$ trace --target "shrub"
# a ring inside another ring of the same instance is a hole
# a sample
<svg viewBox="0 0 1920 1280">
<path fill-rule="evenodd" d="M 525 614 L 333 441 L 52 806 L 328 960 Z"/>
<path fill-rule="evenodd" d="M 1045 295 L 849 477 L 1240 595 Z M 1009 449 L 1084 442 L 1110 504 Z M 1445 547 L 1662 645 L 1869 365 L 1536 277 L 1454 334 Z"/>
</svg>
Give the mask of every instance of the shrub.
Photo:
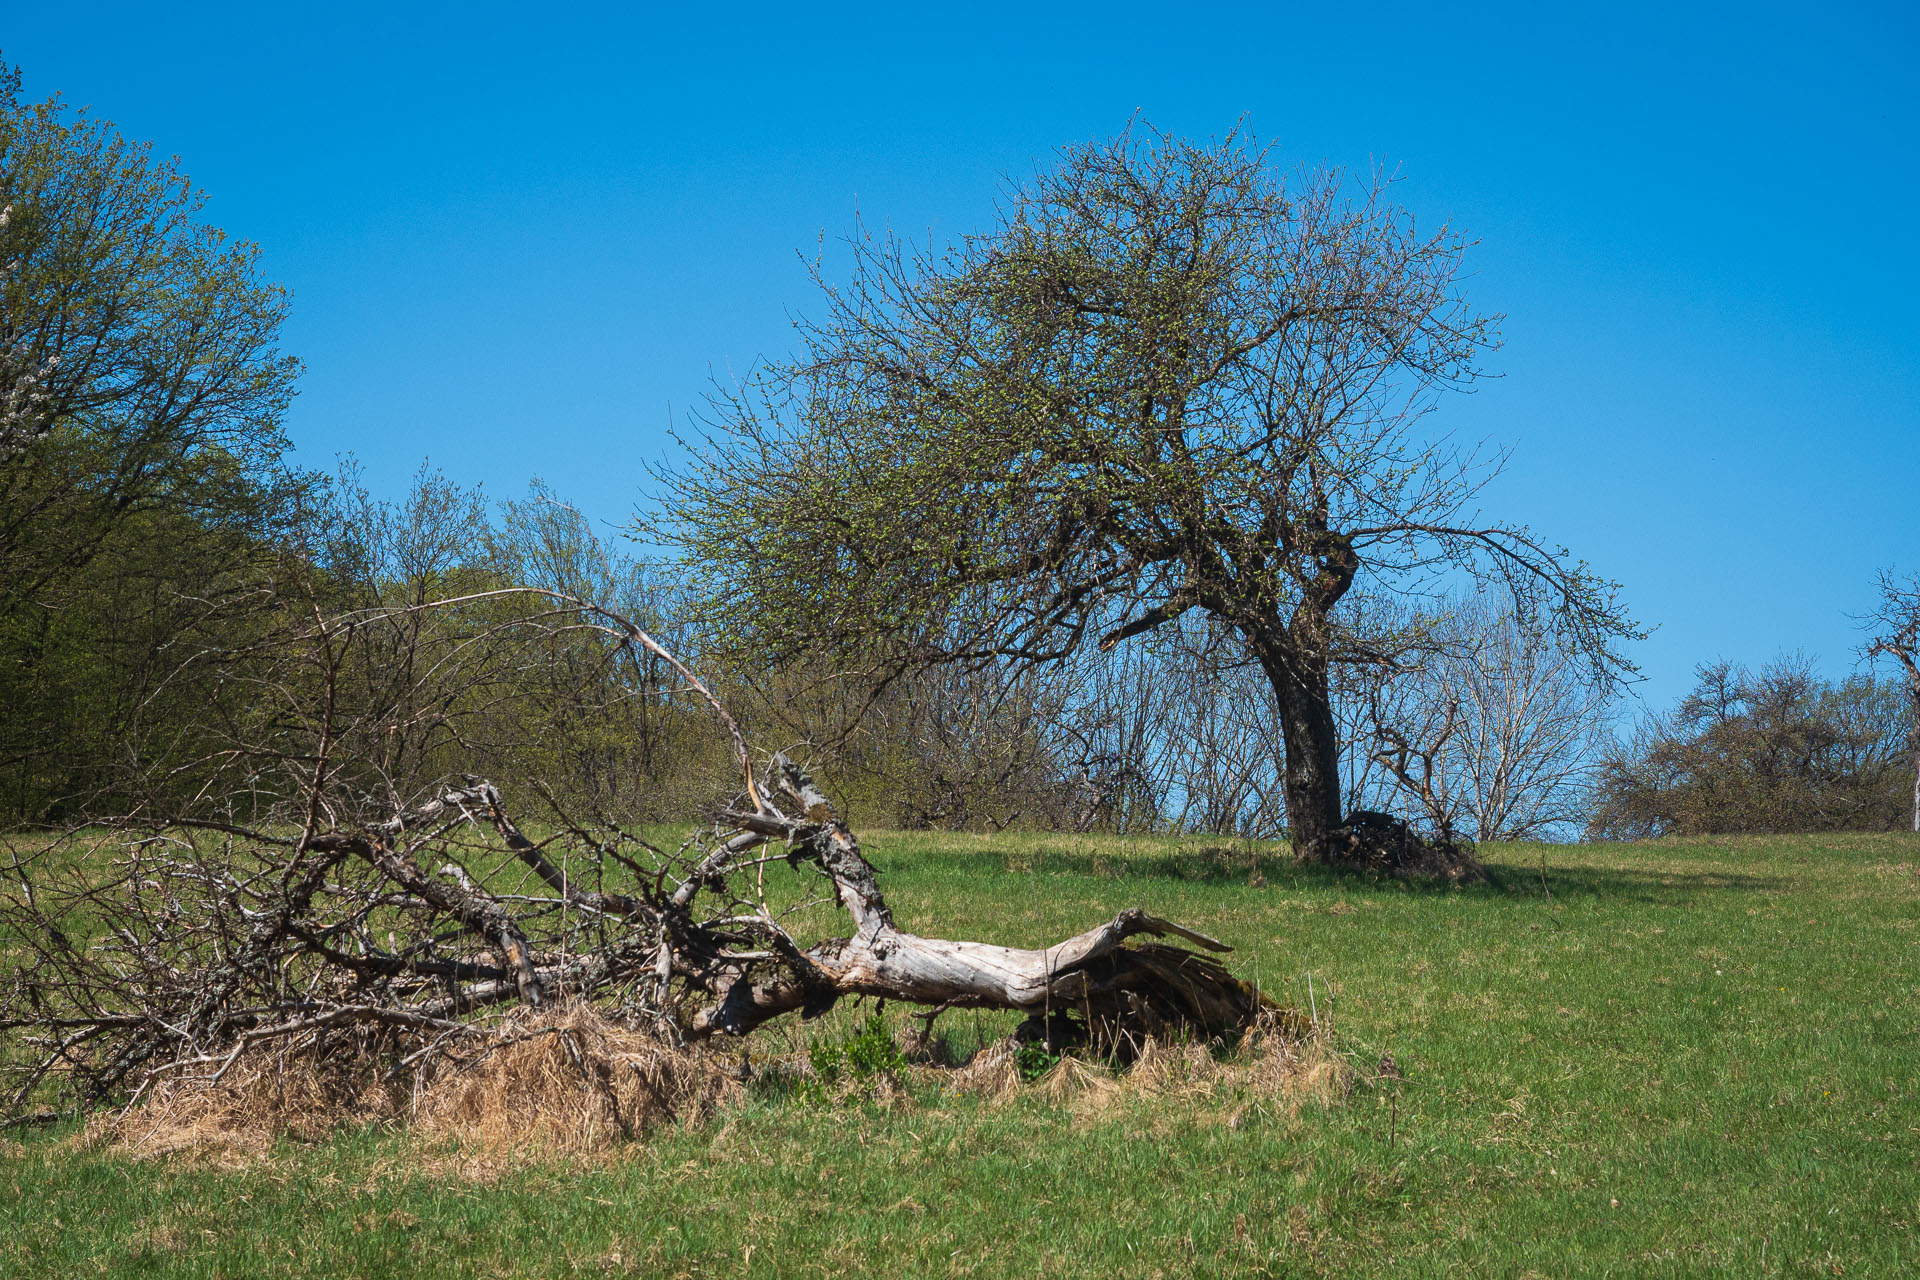
<svg viewBox="0 0 1920 1280">
<path fill-rule="evenodd" d="M 1697 686 L 1670 714 L 1645 719 L 1629 742 L 1618 744 L 1603 757 L 1589 836 L 1633 840 L 1670 834 L 1765 833 L 1896 829 L 1904 822 L 1907 784 L 1901 754 L 1907 713 L 1893 684 L 1860 675 L 1836 682 L 1819 677 L 1804 654 L 1779 658 L 1757 672 L 1722 661 L 1699 668 Z"/>
</svg>

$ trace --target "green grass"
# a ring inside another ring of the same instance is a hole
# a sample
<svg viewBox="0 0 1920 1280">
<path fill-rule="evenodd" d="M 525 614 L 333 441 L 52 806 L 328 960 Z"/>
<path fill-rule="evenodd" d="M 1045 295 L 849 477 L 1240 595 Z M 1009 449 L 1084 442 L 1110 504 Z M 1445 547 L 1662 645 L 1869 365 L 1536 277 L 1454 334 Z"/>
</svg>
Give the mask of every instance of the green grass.
<svg viewBox="0 0 1920 1280">
<path fill-rule="evenodd" d="M 403 1134 L 367 1130 L 234 1170 L 76 1149 L 60 1133 L 25 1136 L 0 1155 L 0 1275 L 981 1275 L 1915 1275 L 1920 1264 L 1920 840 L 1894 835 L 1488 850 L 1498 885 L 1440 890 L 1303 873 L 1263 848 L 1217 842 L 880 835 L 866 841 L 903 927 L 1026 945 L 1053 941 L 1136 904 L 1234 942 L 1238 967 L 1286 999 L 1331 1017 L 1338 1046 L 1366 1067 L 1390 1051 L 1408 1076 L 1397 1091 L 1368 1085 L 1337 1107 L 1254 1115 L 1236 1129 L 1204 1102 L 1134 1103 L 1091 1117 L 1030 1095 L 1010 1105 L 928 1100 L 900 1107 L 754 1102 L 695 1129 L 663 1131 L 615 1159 L 584 1167 L 536 1161 L 483 1183 L 427 1166 Z M 995 1035 L 1003 1023 L 948 1014 L 962 1039 Z"/>
</svg>

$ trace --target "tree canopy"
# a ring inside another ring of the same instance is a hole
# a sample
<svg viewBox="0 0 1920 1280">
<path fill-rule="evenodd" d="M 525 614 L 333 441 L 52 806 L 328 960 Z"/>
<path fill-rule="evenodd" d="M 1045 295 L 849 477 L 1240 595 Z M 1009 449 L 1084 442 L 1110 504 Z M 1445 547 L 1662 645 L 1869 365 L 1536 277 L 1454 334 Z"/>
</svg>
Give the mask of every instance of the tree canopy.
<svg viewBox="0 0 1920 1280">
<path fill-rule="evenodd" d="M 260 277 L 255 246 L 232 242 L 202 219 L 202 201 L 175 160 L 155 161 L 148 147 L 58 100 L 23 102 L 19 71 L 0 66 L 0 700 L 9 710 L 0 732 L 0 812 L 37 817 L 133 746 L 135 713 L 186 690 L 163 691 L 164 655 L 206 628 L 210 601 L 234 585 L 236 574 L 296 521 L 310 480 L 287 470 L 281 423 L 299 366 L 276 347 L 287 294 Z"/>
<path fill-rule="evenodd" d="M 1418 636 L 1375 629 L 1369 598 L 1427 591 L 1462 574 L 1501 579 L 1524 610 L 1543 613 L 1598 667 L 1621 669 L 1616 640 L 1633 632 L 1610 584 L 1523 527 L 1481 516 L 1477 497 L 1495 468 L 1422 424 L 1444 393 L 1470 387 L 1495 341 L 1494 319 L 1473 310 L 1460 287 L 1466 240 L 1450 228 L 1421 229 L 1384 180 L 1353 182 L 1335 169 L 1286 177 L 1243 135 L 1199 145 L 1138 127 L 1110 141 L 1067 148 L 1055 166 L 1008 190 L 995 227 L 937 251 L 861 230 L 851 240 L 851 276 L 835 285 L 816 267 L 825 314 L 799 324 L 800 350 L 712 398 L 696 460 L 674 475 L 670 516 L 653 529 L 678 541 L 703 576 L 726 633 L 773 654 L 809 649 L 910 663 L 1059 659 L 1087 645 L 1117 645 L 1197 610 L 1226 624 L 1271 681 L 1281 707 L 1289 826 L 1304 855 L 1329 857 L 1341 814 L 1329 668 L 1346 661 L 1389 662 Z"/>
</svg>

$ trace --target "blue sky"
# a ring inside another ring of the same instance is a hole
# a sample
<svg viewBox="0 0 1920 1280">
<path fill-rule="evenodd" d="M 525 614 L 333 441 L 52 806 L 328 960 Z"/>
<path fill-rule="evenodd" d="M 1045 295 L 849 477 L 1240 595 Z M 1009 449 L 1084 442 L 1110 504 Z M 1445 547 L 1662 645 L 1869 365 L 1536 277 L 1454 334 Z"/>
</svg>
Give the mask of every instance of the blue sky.
<svg viewBox="0 0 1920 1280">
<path fill-rule="evenodd" d="M 912 234 L 957 235 L 987 223 L 998 184 L 1064 143 L 1115 133 L 1136 113 L 1179 134 L 1213 136 L 1245 116 L 1287 163 L 1395 167 L 1407 205 L 1478 236 L 1471 297 L 1506 317 L 1498 380 L 1447 411 L 1454 431 L 1513 449 L 1488 510 L 1529 524 L 1617 579 L 1654 636 L 1636 649 L 1655 705 L 1683 693 L 1695 663 L 1718 656 L 1754 662 L 1801 647 L 1846 672 L 1876 567 L 1920 568 L 1920 243 L 1909 225 L 1920 202 L 1920 11 L 1909 5 L 1497 8 L 1299 5 L 674 8 L 451 5 L 289 6 L 16 3 L 0 23 L 0 53 L 23 68 L 32 97 L 58 91 L 185 160 L 219 225 L 262 244 L 267 271 L 296 293 L 286 343 L 309 367 L 289 428 L 311 466 L 352 450 L 380 488 L 399 490 L 423 457 L 504 497 L 540 475 L 597 518 L 623 520 L 709 376 L 788 348 L 787 315 L 813 304 L 797 254 L 863 215 Z"/>
</svg>

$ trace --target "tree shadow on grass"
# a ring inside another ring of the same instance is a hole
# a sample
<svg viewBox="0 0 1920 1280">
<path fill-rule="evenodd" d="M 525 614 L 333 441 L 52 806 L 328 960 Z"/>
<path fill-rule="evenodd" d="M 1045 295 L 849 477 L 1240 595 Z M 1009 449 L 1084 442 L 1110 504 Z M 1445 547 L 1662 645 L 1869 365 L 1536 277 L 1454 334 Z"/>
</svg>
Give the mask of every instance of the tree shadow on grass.
<svg viewBox="0 0 1920 1280">
<path fill-rule="evenodd" d="M 1515 864 L 1489 867 L 1491 889 L 1504 897 L 1568 902 L 1583 899 L 1611 898 L 1647 903 L 1675 903 L 1702 892 L 1764 893 L 1787 889 L 1794 883 L 1787 877 L 1764 874 L 1717 872 L 1679 872 L 1625 867 L 1555 866 L 1549 856 L 1544 871 L 1538 863 L 1531 867 Z"/>
<path fill-rule="evenodd" d="M 1293 886 L 1302 889 L 1340 888 L 1348 893 L 1375 896 L 1455 896 L 1472 899 L 1569 903 L 1582 900 L 1611 899 L 1650 903 L 1678 903 L 1699 892 L 1729 891 L 1751 893 L 1785 889 L 1792 881 L 1778 876 L 1728 872 L 1694 873 L 1585 865 L 1555 866 L 1549 854 L 1544 870 L 1539 863 L 1484 864 L 1485 880 L 1458 884 L 1434 877 L 1384 875 L 1360 869 L 1301 865 L 1282 860 L 1279 870 L 1264 873 L 1269 887 Z"/>
<path fill-rule="evenodd" d="M 1010 853 L 925 853 L 915 861 L 1000 862 L 1008 873 L 1064 874 L 1113 881 L 1140 880 L 1211 886 L 1243 885 L 1253 894 L 1335 890 L 1371 896 L 1456 896 L 1475 899 L 1563 901 L 1609 898 L 1651 903 L 1680 901 L 1698 892 L 1727 891 L 1754 893 L 1784 889 L 1792 883 L 1786 877 L 1720 871 L 1701 873 L 1584 865 L 1555 866 L 1550 852 L 1544 869 L 1519 862 L 1487 865 L 1487 880 L 1460 884 L 1432 877 L 1395 876 L 1362 869 L 1299 865 L 1283 848 L 1230 842 L 1162 852 L 1130 851 L 1124 854 L 1063 850 Z"/>
</svg>

